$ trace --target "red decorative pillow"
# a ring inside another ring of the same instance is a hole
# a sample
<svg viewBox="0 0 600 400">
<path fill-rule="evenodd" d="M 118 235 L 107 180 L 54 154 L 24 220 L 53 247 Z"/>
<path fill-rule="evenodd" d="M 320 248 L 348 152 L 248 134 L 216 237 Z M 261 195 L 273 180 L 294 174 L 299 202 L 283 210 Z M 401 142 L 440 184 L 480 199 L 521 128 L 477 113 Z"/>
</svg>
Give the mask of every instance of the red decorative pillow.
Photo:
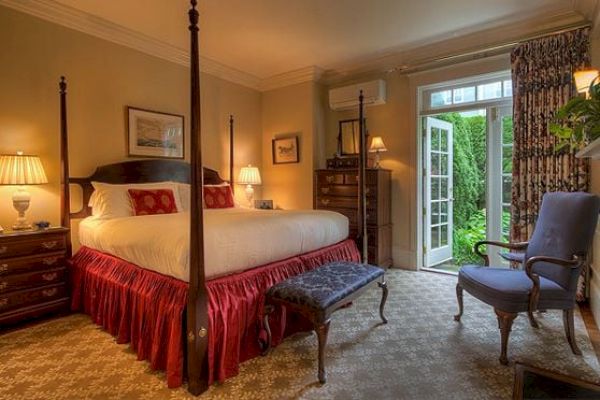
<svg viewBox="0 0 600 400">
<path fill-rule="evenodd" d="M 173 192 L 171 189 L 150 189 L 146 190 L 138 189 L 128 189 L 128 193 L 133 207 L 134 215 L 139 216 L 143 215 L 166 214 L 176 213 L 178 212 Z"/>
<path fill-rule="evenodd" d="M 234 203 L 233 194 L 230 186 L 205 186 L 203 191 L 204 201 L 205 206 L 207 209 L 224 208 L 230 208 L 234 207 Z"/>
</svg>

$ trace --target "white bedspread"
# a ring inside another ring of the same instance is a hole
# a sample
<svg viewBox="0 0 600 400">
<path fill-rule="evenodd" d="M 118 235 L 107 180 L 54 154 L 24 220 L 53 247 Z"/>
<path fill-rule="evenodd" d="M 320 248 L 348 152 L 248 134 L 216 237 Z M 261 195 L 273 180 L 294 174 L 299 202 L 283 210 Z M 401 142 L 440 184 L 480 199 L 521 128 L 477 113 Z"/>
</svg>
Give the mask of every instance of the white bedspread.
<svg viewBox="0 0 600 400">
<path fill-rule="evenodd" d="M 208 278 L 229 274 L 291 257 L 337 243 L 348 237 L 348 219 L 341 214 L 327 211 L 302 211 L 256 210 L 233 208 L 204 210 L 205 254 L 205 273 Z M 79 226 L 80 244 L 118 257 L 142 267 L 186 281 L 189 276 L 189 212 L 176 214 L 126 217 L 110 219 L 85 218 Z"/>
</svg>

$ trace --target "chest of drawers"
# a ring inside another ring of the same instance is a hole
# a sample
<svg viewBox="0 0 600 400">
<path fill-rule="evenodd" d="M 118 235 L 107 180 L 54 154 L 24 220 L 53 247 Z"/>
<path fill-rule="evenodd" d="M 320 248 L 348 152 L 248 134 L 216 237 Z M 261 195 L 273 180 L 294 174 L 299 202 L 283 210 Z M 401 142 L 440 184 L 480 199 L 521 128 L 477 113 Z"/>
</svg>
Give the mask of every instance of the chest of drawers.
<svg viewBox="0 0 600 400">
<path fill-rule="evenodd" d="M 18 322 L 46 314 L 64 311 L 68 310 L 69 301 L 66 264 L 66 249 L 68 229 L 64 228 L 51 228 L 43 231 L 23 231 L 0 234 L 0 328 Z"/>
<path fill-rule="evenodd" d="M 366 169 L 367 216 L 368 256 L 369 263 L 385 267 L 392 266 L 391 184 L 391 171 L 384 169 Z M 350 237 L 356 237 L 358 226 L 358 169 L 324 169 L 315 171 L 314 181 L 314 208 L 335 211 L 348 217 L 350 224 Z"/>
</svg>

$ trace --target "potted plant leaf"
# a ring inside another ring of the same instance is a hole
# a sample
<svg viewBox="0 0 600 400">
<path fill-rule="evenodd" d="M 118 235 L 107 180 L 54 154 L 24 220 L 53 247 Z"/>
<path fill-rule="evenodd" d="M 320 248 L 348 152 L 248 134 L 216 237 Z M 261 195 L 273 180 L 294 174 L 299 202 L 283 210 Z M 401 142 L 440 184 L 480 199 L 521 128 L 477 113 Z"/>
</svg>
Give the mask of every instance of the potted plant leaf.
<svg viewBox="0 0 600 400">
<path fill-rule="evenodd" d="M 591 146 L 600 150 L 600 114 L 600 83 L 596 83 L 593 80 L 589 87 L 587 97 L 577 96 L 571 99 L 556 112 L 554 119 L 549 125 L 549 131 L 558 138 L 556 148 L 557 151 L 564 149 L 568 149 L 571 151 L 578 151 L 577 156 L 590 156 L 587 154 Z"/>
</svg>

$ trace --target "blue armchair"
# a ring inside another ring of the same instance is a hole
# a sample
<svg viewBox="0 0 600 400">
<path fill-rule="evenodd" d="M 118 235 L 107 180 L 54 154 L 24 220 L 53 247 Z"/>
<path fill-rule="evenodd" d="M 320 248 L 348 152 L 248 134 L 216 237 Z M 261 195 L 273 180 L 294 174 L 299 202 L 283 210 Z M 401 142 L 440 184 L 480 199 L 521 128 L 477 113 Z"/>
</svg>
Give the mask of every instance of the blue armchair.
<svg viewBox="0 0 600 400">
<path fill-rule="evenodd" d="M 574 311 L 578 279 L 583 261 L 591 245 L 600 209 L 600 198 L 594 195 L 581 192 L 553 192 L 544 195 L 537 223 L 529 242 L 514 243 L 510 244 L 490 241 L 483 241 L 476 244 L 473 251 L 484 259 L 484 266 L 467 265 L 460 268 L 456 290 L 459 312 L 454 318 L 458 322 L 463 314 L 463 289 L 478 299 L 494 307 L 501 333 L 501 348 L 500 363 L 508 365 L 507 344 L 513 322 L 519 312 L 527 312 L 530 323 L 534 328 L 538 328 L 533 312 L 539 309 L 547 310 L 556 309 L 563 311 L 563 321 L 567 339 L 573 353 L 581 355 L 575 340 L 574 323 Z M 489 258 L 480 249 L 482 245 L 493 245 L 515 250 L 525 250 L 524 269 L 514 269 L 489 267 Z"/>
</svg>

